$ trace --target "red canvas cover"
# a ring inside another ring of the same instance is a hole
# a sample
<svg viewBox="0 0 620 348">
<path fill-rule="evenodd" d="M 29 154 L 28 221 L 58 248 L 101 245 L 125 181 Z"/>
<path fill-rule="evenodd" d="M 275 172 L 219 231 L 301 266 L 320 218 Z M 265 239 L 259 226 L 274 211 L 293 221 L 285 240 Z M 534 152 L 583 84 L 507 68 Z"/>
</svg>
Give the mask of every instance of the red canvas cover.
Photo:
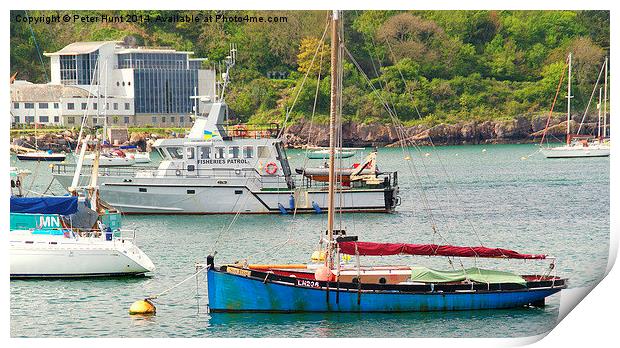
<svg viewBox="0 0 620 348">
<path fill-rule="evenodd" d="M 521 254 L 513 250 L 497 248 L 489 248 L 481 246 L 474 247 L 430 244 L 381 243 L 367 242 L 339 242 L 340 252 L 345 254 L 356 255 L 356 245 L 359 255 L 368 256 L 382 256 L 402 254 L 436 256 L 473 257 L 496 258 L 529 259 L 545 259 L 547 255 L 539 254 Z"/>
</svg>

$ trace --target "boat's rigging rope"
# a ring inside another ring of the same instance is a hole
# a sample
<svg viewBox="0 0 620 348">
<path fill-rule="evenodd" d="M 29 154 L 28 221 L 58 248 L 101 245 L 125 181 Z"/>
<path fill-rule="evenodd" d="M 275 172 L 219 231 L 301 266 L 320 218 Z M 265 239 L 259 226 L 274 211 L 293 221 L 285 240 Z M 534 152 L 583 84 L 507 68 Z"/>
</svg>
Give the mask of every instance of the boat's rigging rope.
<svg viewBox="0 0 620 348">
<path fill-rule="evenodd" d="M 550 109 L 548 118 L 545 127 L 539 146 L 540 144 L 541 148 L 543 144 L 548 130 L 551 118 L 552 117 L 554 108 L 557 101 L 565 74 L 568 64 L 566 63 L 563 68 L 560 78 L 552 104 Z"/>
<path fill-rule="evenodd" d="M 449 188 L 460 203 L 463 203 L 464 201 L 455 187 L 454 181 L 452 177 L 449 173 L 441 158 L 438 151 L 437 152 L 432 138 L 429 133 L 428 139 L 434 152 L 438 162 L 439 163 L 444 175 L 446 176 L 446 180 Z M 465 219 L 470 227 L 481 246 L 484 245 L 474 225 L 468 215 L 464 214 Z M 395 65 L 404 84 L 405 88 L 406 93 L 408 89 L 408 84 L 400 68 L 396 65 Z M 413 100 L 413 94 L 409 93 L 412 103 L 413 104 L 419 120 L 422 120 L 422 116 Z M 396 62 L 396 57 L 388 40 L 385 41 L 391 54 Z M 417 150 L 420 148 L 416 146 Z M 412 143 L 416 143 L 413 140 Z M 422 159 L 423 166 L 424 164 Z M 438 199 L 438 203 L 440 202 Z"/>
<path fill-rule="evenodd" d="M 347 53 L 369 85 L 383 104 L 386 110 L 392 119 L 397 131 L 397 133 L 402 140 L 400 143 L 404 155 L 405 149 L 405 144 L 410 143 L 419 152 L 421 153 L 421 149 L 415 144 L 415 141 L 411 140 L 406 137 L 406 132 L 403 125 L 398 118 L 394 107 L 390 108 L 388 103 L 382 98 L 350 52 L 347 49 Z M 414 165 L 413 166 L 409 166 L 411 171 L 414 175 L 419 183 L 422 200 L 426 211 L 432 223 L 433 231 L 433 235 L 438 234 L 441 239 L 446 240 L 437 229 L 436 224 L 428 203 L 428 199 L 422 186 L 420 178 Z M 483 244 L 475 228 L 469 219 L 467 219 L 476 237 L 482 246 Z M 406 88 L 407 83 L 399 68 L 397 68 Z M 430 178 L 427 168 L 423 161 L 421 161 L 427 176 Z M 453 182 L 449 179 L 449 184 L 453 191 L 456 192 Z M 447 171 L 442 161 L 440 162 L 442 170 L 447 174 Z M 419 118 L 422 118 L 416 105 L 415 108 Z M 429 136 L 429 137 L 433 150 L 435 147 L 431 137 Z M 435 194 L 437 201 L 440 206 L 440 213 L 442 208 L 440 202 Z M 376 67 L 373 60 L 372 63 L 376 73 Z M 449 260 L 450 264 L 453 263 Z"/>
<path fill-rule="evenodd" d="M 397 118 L 393 113 L 389 105 L 374 86 L 359 64 L 345 46 L 344 50 L 357 68 L 384 107 L 391 118 L 396 128 L 397 133 L 400 139 L 404 139 L 401 143 L 401 150 L 403 153 L 403 157 L 411 157 L 410 150 L 405 147 L 403 143 L 405 141 L 406 137 L 401 125 Z M 418 191 L 426 212 L 431 224 L 434 234 L 437 233 L 443 241 L 448 241 L 438 232 L 436 222 L 430 207 L 426 193 L 422 186 L 420 177 L 415 166 L 410 163 L 411 161 L 406 161 L 409 162 L 407 165 L 412 174 L 416 179 L 416 184 L 420 187 Z"/>
<path fill-rule="evenodd" d="M 38 57 L 44 72 L 47 81 L 48 80 L 49 81 L 46 65 L 45 64 L 42 57 L 40 48 L 36 39 L 36 37 L 31 23 L 29 20 L 29 28 L 37 51 Z M 30 15 L 27 10 L 24 10 L 24 12 L 28 18 L 32 18 L 34 17 L 30 17 Z"/>
<path fill-rule="evenodd" d="M 310 72 L 313 66 L 321 45 L 319 44 L 316 49 L 313 56 L 309 67 L 305 74 L 301 84 L 290 107 L 287 111 L 285 115 L 285 120 L 283 121 L 282 128 L 278 134 L 278 138 L 282 137 L 283 134 L 286 128 L 286 125 L 290 117 L 291 113 L 295 106 L 299 96 L 304 86 Z M 328 30 L 330 22 L 328 20 L 322 35 L 320 41 L 321 43 L 324 39 Z"/>
<path fill-rule="evenodd" d="M 33 170 L 34 175 L 26 192 L 33 192 L 32 189 L 33 186 L 36 181 L 37 178 L 39 173 L 39 169 L 41 162 L 42 161 L 38 160 L 36 166 L 35 170 Z M 37 141 L 35 136 L 35 138 L 35 144 Z M 26 194 L 25 196 L 27 196 Z"/>
<path fill-rule="evenodd" d="M 605 67 L 605 63 L 601 68 L 595 84 L 586 108 L 584 112 L 576 134 L 579 134 L 581 130 L 585 120 L 588 111 L 595 93 L 598 86 Z"/>
</svg>

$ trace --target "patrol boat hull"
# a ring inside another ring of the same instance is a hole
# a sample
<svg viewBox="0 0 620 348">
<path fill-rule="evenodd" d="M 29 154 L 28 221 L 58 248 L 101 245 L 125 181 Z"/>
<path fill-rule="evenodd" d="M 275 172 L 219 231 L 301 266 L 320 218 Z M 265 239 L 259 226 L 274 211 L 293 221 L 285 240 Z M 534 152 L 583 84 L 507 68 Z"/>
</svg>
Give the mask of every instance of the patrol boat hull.
<svg viewBox="0 0 620 348">
<path fill-rule="evenodd" d="M 99 176 L 100 197 L 125 214 L 240 214 L 281 214 L 285 212 L 310 213 L 326 212 L 328 191 L 320 188 L 312 189 L 308 188 L 263 190 L 250 187 L 247 179 L 243 178 L 214 179 L 196 178 L 185 178 L 181 181 L 173 178 L 130 178 L 119 176 Z M 399 202 L 397 186 L 385 188 L 351 188 L 343 189 L 342 199 L 337 200 L 336 206 L 344 212 L 392 212 Z M 66 188 L 71 184 L 72 174 L 55 174 L 55 179 Z M 88 181 L 90 176 L 82 175 L 81 180 Z"/>
</svg>

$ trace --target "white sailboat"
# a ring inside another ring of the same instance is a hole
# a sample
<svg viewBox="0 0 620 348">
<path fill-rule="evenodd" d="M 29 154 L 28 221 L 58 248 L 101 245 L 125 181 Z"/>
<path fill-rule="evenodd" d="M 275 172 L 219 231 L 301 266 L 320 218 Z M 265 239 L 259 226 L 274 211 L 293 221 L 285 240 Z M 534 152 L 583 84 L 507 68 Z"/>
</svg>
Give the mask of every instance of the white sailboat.
<svg viewBox="0 0 620 348">
<path fill-rule="evenodd" d="M 93 152 L 88 153 L 84 156 L 83 165 L 92 166 L 97 155 L 99 157 L 99 161 L 98 165 L 102 167 L 129 166 L 135 165 L 136 161 L 134 157 L 126 156 L 124 152 L 120 150 L 107 150 L 96 154 Z M 107 111 L 108 107 L 107 98 L 107 73 L 106 75 L 104 101 L 103 105 L 105 105 L 103 114 L 104 118 L 103 132 L 102 135 L 102 143 L 105 143 L 107 130 Z M 80 133 L 78 137 L 78 146 L 75 150 L 74 155 L 77 161 L 79 148 L 81 143 L 83 131 L 86 125 L 86 120 L 87 116 L 85 111 L 80 130 Z M 97 99 L 99 99 L 101 88 L 99 83 L 99 79 L 97 79 Z M 97 61 L 93 75 L 99 68 L 98 61 Z M 107 66 L 105 66 L 106 72 L 107 70 Z M 84 146 L 88 145 L 84 142 Z M 98 110 L 98 116 L 100 107 Z"/>
<path fill-rule="evenodd" d="M 24 153 L 17 154 L 17 158 L 22 161 L 64 161 L 67 156 L 63 153 L 53 153 L 52 150 L 44 151 L 39 151 L 38 147 L 38 143 L 36 138 L 37 130 L 37 125 L 35 122 L 35 142 L 34 140 L 35 149 Z"/>
<path fill-rule="evenodd" d="M 606 58 L 603 68 L 605 72 L 603 112 L 604 116 L 603 133 L 601 137 L 600 93 L 598 106 L 599 110 L 598 133 L 598 137 L 579 135 L 579 129 L 576 134 L 571 134 L 571 100 L 573 97 L 571 93 L 572 65 L 572 54 L 568 55 L 568 88 L 567 99 L 566 144 L 562 146 L 541 148 L 541 151 L 546 158 L 568 158 L 591 157 L 606 157 L 610 155 L 610 144 L 607 135 L 607 115 L 606 111 L 607 99 L 607 93 L 608 59 Z M 585 112 L 582 122 L 585 118 Z M 544 140 L 544 134 L 542 143 Z"/>
<path fill-rule="evenodd" d="M 98 155 L 93 164 L 90 186 L 84 187 L 72 187 L 73 196 L 27 198 L 23 197 L 11 197 L 11 230 L 9 235 L 10 245 L 10 274 L 12 278 L 60 278 L 141 275 L 154 270 L 155 266 L 146 254 L 134 244 L 135 232 L 120 228 L 120 213 L 100 200 L 97 187 Z M 83 146 L 78 162 L 79 169 L 82 167 L 86 147 Z M 75 174 L 74 181 L 76 186 L 80 175 L 80 169 Z M 78 196 L 78 192 L 85 192 L 85 196 Z"/>
</svg>

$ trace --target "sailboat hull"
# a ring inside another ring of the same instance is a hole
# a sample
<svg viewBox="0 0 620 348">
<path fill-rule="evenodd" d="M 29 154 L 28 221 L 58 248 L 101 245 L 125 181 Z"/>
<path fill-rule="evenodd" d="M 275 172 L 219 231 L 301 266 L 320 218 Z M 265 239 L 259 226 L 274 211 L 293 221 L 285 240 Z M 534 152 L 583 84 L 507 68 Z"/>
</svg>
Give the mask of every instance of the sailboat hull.
<svg viewBox="0 0 620 348">
<path fill-rule="evenodd" d="M 544 149 L 542 151 L 543 155 L 547 158 L 571 158 L 594 157 L 608 157 L 610 154 L 610 147 L 579 147 L 577 148 L 565 146 L 566 147 L 560 147 Z"/>
<path fill-rule="evenodd" d="M 209 269 L 207 273 L 209 300 L 209 308 L 211 312 L 423 312 L 511 308 L 544 302 L 545 298 L 561 290 L 564 286 L 559 284 L 537 288 L 528 288 L 516 290 L 471 291 L 465 290 L 452 291 L 406 291 L 390 289 L 383 290 L 360 290 L 348 288 L 335 288 L 337 283 L 330 283 L 330 288 L 323 287 L 324 282 L 304 279 L 295 279 L 293 284 L 282 281 L 270 281 L 267 275 L 265 280 L 219 270 Z"/>
</svg>

